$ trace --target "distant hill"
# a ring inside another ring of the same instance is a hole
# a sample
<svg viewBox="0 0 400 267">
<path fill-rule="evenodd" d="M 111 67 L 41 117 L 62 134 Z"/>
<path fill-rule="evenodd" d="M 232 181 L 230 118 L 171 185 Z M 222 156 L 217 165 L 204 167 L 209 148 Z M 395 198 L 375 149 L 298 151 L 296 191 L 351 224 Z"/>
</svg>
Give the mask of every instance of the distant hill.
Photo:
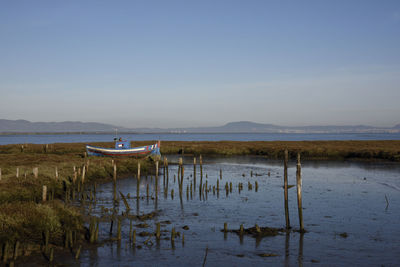
<svg viewBox="0 0 400 267">
<path fill-rule="evenodd" d="M 266 124 L 256 123 L 248 121 L 241 121 L 237 122 L 231 122 L 226 124 L 222 126 L 214 127 L 191 128 L 173 129 L 169 129 L 172 130 L 188 132 L 201 132 L 224 133 L 340 133 L 365 132 L 382 132 L 389 131 L 389 129 L 363 125 L 349 126 L 300 126 L 296 127 L 290 126 L 282 126 L 271 124 Z"/>
<path fill-rule="evenodd" d="M 0 119 L 0 132 L 38 132 L 111 132 L 115 130 L 115 128 L 121 128 L 112 125 L 93 122 L 66 121 L 64 122 L 32 122 L 25 120 L 10 120 Z"/>
<path fill-rule="evenodd" d="M 271 124 L 265 124 L 246 121 L 231 122 L 222 126 L 210 127 L 174 128 L 125 128 L 107 124 L 92 122 L 67 121 L 63 122 L 32 122 L 25 120 L 10 120 L 0 119 L 0 133 L 26 133 L 24 132 L 35 133 L 88 132 L 105 132 L 112 133 L 117 128 L 120 133 L 126 132 L 145 133 L 373 133 L 396 132 L 400 132 L 400 124 L 390 128 L 386 128 L 362 125 L 337 126 L 333 125 L 323 126 L 301 126 L 297 127 L 289 126 L 282 126 Z"/>
</svg>

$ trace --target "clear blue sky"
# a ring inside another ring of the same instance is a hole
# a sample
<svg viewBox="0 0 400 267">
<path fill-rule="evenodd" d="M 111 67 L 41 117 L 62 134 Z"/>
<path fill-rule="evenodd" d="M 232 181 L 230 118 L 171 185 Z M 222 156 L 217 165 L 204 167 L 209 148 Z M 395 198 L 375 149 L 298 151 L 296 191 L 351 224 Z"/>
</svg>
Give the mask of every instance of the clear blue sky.
<svg viewBox="0 0 400 267">
<path fill-rule="evenodd" d="M 366 124 L 380 126 L 391 126 L 400 122 L 400 1 L 377 0 L 285 1 L 91 1 L 16 1 L 0 1 L 0 119 L 25 119 L 33 121 L 57 121 L 74 120 L 104 122 L 129 127 L 174 127 L 220 125 L 231 121 L 246 120 L 284 125 Z"/>
</svg>

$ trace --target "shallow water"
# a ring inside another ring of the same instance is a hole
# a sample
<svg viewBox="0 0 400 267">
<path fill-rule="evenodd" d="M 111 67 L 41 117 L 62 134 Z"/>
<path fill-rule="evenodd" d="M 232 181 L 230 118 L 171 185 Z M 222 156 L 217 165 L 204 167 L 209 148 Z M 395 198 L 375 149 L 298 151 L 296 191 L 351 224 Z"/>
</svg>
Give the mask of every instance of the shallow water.
<svg viewBox="0 0 400 267">
<path fill-rule="evenodd" d="M 116 189 L 125 195 L 129 193 L 131 197 L 128 201 L 132 209 L 130 214 L 143 214 L 158 210 L 158 216 L 146 221 L 148 228 L 133 227 L 137 232 L 136 242 L 141 248 L 133 248 L 129 243 L 130 219 L 124 219 L 122 223 L 122 242 L 105 242 L 100 246 L 82 251 L 80 262 L 82 266 L 153 266 L 202 265 L 207 251 L 206 266 L 216 266 L 289 265 L 329 265 L 333 266 L 368 265 L 379 265 L 392 266 L 400 263 L 400 229 L 398 225 L 400 217 L 400 164 L 387 163 L 302 162 L 303 190 L 303 214 L 306 233 L 291 232 L 272 237 L 265 237 L 259 240 L 245 235 L 242 239 L 235 233 L 221 233 L 225 221 L 230 229 L 238 229 L 241 223 L 246 228 L 256 225 L 281 228 L 285 227 L 283 188 L 283 162 L 269 161 L 258 157 L 204 158 L 203 171 L 203 182 L 215 187 L 221 168 L 223 177 L 219 184 L 220 189 L 219 196 L 212 190 L 201 199 L 199 195 L 200 168 L 197 164 L 197 182 L 196 191 L 187 199 L 186 191 L 187 185 L 193 182 L 193 158 L 184 158 L 185 170 L 182 200 L 178 194 L 178 183 L 173 180 L 177 173 L 177 165 L 169 164 L 169 180 L 168 195 L 164 197 L 162 169 L 158 183 L 159 190 L 158 200 L 145 198 L 147 183 L 154 198 L 154 178 L 141 178 L 140 185 L 140 193 L 144 198 L 140 200 L 138 206 L 135 198 L 137 179 L 132 177 L 118 180 Z M 113 187 L 111 182 L 97 187 L 96 204 L 91 204 L 91 214 L 100 217 L 105 214 L 101 208 L 113 208 Z M 289 209 L 291 225 L 294 229 L 298 228 L 296 187 L 289 189 Z M 150 239 L 154 245 L 143 244 L 149 237 L 141 237 L 137 234 L 144 231 L 155 232 L 157 222 L 171 221 L 171 224 L 161 222 L 161 240 L 157 243 L 154 235 Z M 110 221 L 100 222 L 99 242 L 109 239 Z M 185 243 L 182 245 L 182 238 L 176 237 L 173 247 L 169 238 L 172 227 L 184 234 Z M 292 161 L 289 166 L 289 184 L 294 185 L 296 168 Z M 225 195 L 225 182 L 233 182 L 232 193 Z M 120 201 L 118 213 L 126 212 L 124 204 Z M 243 183 L 243 189 L 239 194 L 238 187 L 239 182 Z M 171 199 L 170 189 L 175 190 L 175 197 Z M 265 253 L 274 255 L 269 257 L 258 256 Z M 253 185 L 252 191 L 248 189 L 248 181 Z M 144 222 L 133 220 L 133 226 Z M 258 181 L 258 192 L 255 191 L 255 181 Z M 169 161 L 177 162 L 177 158 L 170 157 Z M 116 222 L 112 236 L 116 237 Z M 250 176 L 251 171 L 259 176 Z M 188 225 L 188 230 L 181 229 Z M 341 237 L 344 232 L 348 237 Z"/>
<path fill-rule="evenodd" d="M 327 140 L 400 140 L 400 133 L 303 133 L 216 133 L 146 133 L 128 134 L 120 133 L 123 138 L 134 142 L 139 141 L 157 140 L 166 141 L 304 141 Z M 114 134 L 2 134 L 0 137 L 0 145 L 32 143 L 37 144 L 68 143 L 84 142 L 88 143 L 97 142 L 111 142 L 115 136 Z"/>
</svg>

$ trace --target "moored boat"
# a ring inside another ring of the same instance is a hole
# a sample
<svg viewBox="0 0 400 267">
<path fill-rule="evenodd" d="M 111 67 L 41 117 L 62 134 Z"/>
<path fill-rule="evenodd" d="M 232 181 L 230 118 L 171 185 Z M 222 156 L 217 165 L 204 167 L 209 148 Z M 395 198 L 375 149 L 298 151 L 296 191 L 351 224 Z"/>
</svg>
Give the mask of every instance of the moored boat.
<svg viewBox="0 0 400 267">
<path fill-rule="evenodd" d="M 115 142 L 115 148 L 107 148 L 99 147 L 88 145 L 86 145 L 86 150 L 88 155 L 93 156 L 108 156 L 112 157 L 127 156 L 139 157 L 150 156 L 160 156 L 160 140 L 155 144 L 151 145 L 132 148 L 130 146 L 130 141 L 124 141 L 120 140 Z"/>
</svg>

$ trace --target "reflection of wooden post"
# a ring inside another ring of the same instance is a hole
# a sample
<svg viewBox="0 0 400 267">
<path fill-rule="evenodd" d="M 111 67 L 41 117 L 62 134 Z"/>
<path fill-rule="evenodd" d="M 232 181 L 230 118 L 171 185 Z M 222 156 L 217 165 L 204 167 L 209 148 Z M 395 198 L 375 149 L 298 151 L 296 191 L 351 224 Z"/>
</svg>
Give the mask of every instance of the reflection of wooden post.
<svg viewBox="0 0 400 267">
<path fill-rule="evenodd" d="M 304 232 L 303 218 L 302 213 L 302 187 L 301 172 L 300 153 L 298 153 L 297 156 L 297 170 L 296 174 L 297 186 L 297 194 L 298 206 L 298 210 L 300 226 L 300 232 Z"/>
<path fill-rule="evenodd" d="M 286 228 L 287 229 L 291 228 L 290 227 L 289 209 L 288 206 L 288 170 L 287 172 L 288 164 L 288 150 L 286 149 L 284 153 L 284 199 L 285 203 L 284 204 L 285 210 Z"/>
<path fill-rule="evenodd" d="M 160 225 L 159 221 L 156 225 L 156 239 L 159 240 L 160 238 Z"/>
</svg>

